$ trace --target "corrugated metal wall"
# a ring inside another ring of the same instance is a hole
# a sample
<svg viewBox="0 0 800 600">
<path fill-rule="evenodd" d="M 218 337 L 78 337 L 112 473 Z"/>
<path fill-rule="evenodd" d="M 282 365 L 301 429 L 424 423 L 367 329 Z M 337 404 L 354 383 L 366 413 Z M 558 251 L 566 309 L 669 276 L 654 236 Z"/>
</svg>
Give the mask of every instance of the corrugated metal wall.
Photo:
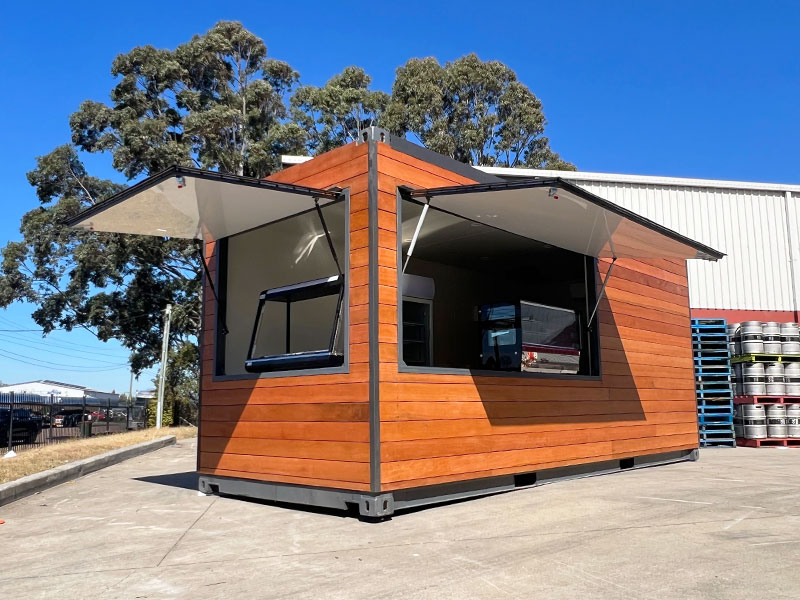
<svg viewBox="0 0 800 600">
<path fill-rule="evenodd" d="M 800 261 L 790 259 L 800 257 L 800 198 L 795 196 L 786 201 L 784 192 L 772 191 L 584 181 L 576 178 L 575 183 L 596 194 L 727 254 L 725 258 L 715 263 L 700 260 L 688 261 L 691 308 L 790 311 L 798 309 L 792 282 L 800 283 Z"/>
</svg>

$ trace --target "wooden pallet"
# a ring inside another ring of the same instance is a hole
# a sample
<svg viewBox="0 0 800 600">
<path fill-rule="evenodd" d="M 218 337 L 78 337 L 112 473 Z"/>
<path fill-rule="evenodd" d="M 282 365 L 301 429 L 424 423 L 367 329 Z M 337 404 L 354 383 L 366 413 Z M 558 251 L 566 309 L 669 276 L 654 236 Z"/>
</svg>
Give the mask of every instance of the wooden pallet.
<svg viewBox="0 0 800 600">
<path fill-rule="evenodd" d="M 768 396 L 764 395 L 750 396 L 743 395 L 741 396 L 734 396 L 734 404 L 775 404 L 796 403 L 800 403 L 800 396 Z"/>
<path fill-rule="evenodd" d="M 800 438 L 768 438 L 758 439 L 736 438 L 737 446 L 756 447 L 756 448 L 765 447 L 787 447 L 800 448 Z"/>
</svg>

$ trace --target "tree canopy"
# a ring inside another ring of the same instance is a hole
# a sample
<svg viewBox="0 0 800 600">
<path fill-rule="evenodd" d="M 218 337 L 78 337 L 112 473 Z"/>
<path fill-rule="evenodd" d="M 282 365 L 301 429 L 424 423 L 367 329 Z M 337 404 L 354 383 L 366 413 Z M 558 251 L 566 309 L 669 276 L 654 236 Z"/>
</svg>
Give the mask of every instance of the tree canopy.
<svg viewBox="0 0 800 600">
<path fill-rule="evenodd" d="M 45 334 L 57 329 L 87 328 L 101 340 L 116 339 L 131 351 L 131 367 L 137 373 L 159 361 L 163 311 L 168 302 L 174 305 L 170 356 L 174 369 L 166 394 L 173 399 L 196 398 L 197 340 L 201 318 L 200 293 L 202 277 L 198 246 L 186 240 L 89 232 L 65 227 L 62 220 L 124 189 L 127 185 L 90 175 L 81 159 L 81 153 L 108 153 L 113 168 L 126 180 L 135 180 L 176 164 L 262 178 L 279 169 L 281 154 L 318 154 L 355 140 L 360 129 L 376 124 L 461 161 L 476 164 L 574 169 L 549 148 L 541 102 L 506 65 L 469 55 L 441 66 L 434 58 L 412 59 L 398 69 L 391 94 L 370 89 L 371 79 L 363 69 L 351 65 L 321 86 L 300 85 L 300 74 L 287 63 L 270 57 L 265 42 L 238 23 L 224 21 L 172 50 L 143 45 L 115 58 L 110 69 L 116 80 L 107 102 L 85 100 L 69 118 L 71 141 L 38 158 L 28 177 L 40 204 L 23 216 L 20 229 L 23 239 L 6 244 L 0 264 L 0 307 L 23 300 L 36 306 L 32 316 Z M 191 412 L 177 406 L 174 413 L 191 420 Z"/>
<path fill-rule="evenodd" d="M 540 100 L 518 80 L 513 70 L 498 61 L 482 61 L 474 53 L 442 65 L 434 58 L 412 59 L 397 69 L 391 97 L 382 124 L 396 135 L 410 134 L 420 143 L 430 149 L 465 163 L 483 166 L 506 166 L 574 170 L 575 166 L 564 161 L 550 149 L 549 140 L 543 135 L 546 122 Z"/>
</svg>

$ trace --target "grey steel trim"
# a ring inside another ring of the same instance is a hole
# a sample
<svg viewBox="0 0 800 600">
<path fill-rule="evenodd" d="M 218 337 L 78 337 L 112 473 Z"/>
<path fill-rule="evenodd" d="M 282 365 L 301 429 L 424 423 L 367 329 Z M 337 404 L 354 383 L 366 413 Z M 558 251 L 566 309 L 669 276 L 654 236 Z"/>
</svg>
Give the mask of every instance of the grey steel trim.
<svg viewBox="0 0 800 600">
<path fill-rule="evenodd" d="M 199 491 L 205 494 L 225 495 L 281 503 L 304 505 L 345 511 L 357 505 L 360 517 L 381 518 L 392 516 L 395 509 L 392 493 L 374 495 L 352 490 L 348 490 L 272 482 L 201 474 L 198 480 Z"/>
<path fill-rule="evenodd" d="M 63 220 L 64 225 L 71 226 L 84 219 L 117 204 L 138 193 L 171 177 L 184 176 L 194 177 L 200 179 L 213 180 L 259 188 L 311 196 L 335 199 L 337 194 L 329 190 L 325 190 L 299 185 L 285 183 L 251 177 L 242 176 L 175 165 L 167 168 L 78 213 L 78 214 Z"/>
<path fill-rule="evenodd" d="M 397 285 L 397 342 L 398 372 L 404 372 L 403 351 L 403 284 L 402 278 L 403 276 L 402 267 L 403 263 L 402 250 L 402 203 L 406 189 L 398 187 L 396 191 L 396 223 L 397 265 L 398 280 Z M 431 356 L 431 362 L 434 356 Z"/>
<path fill-rule="evenodd" d="M 447 156 L 440 154 L 400 137 L 392 135 L 390 138 L 390 145 L 393 149 L 418 159 L 471 179 L 480 183 L 486 183 L 503 182 L 501 178 L 479 170 L 470 165 L 466 164 Z"/>
<path fill-rule="evenodd" d="M 483 377 L 499 377 L 533 379 L 551 379 L 570 380 L 601 381 L 601 375 L 581 375 L 565 373 L 543 373 L 516 371 L 497 371 L 462 368 L 430 367 L 409 366 L 399 363 L 398 366 L 399 372 L 405 373 L 455 375 L 465 375 Z M 402 344 L 402 339 L 399 338 L 399 344 Z"/>
<path fill-rule="evenodd" d="M 218 351 L 217 345 L 220 341 L 217 334 L 219 325 L 215 325 L 214 347 L 214 370 L 212 376 L 213 382 L 254 380 L 296 376 L 311 376 L 350 373 L 349 297 L 350 293 L 349 277 L 350 261 L 350 187 L 345 189 L 336 191 L 337 197 L 342 195 L 345 206 L 345 250 L 343 260 L 343 268 L 346 275 L 346 283 L 344 293 L 342 317 L 344 352 L 344 362 L 342 366 L 313 369 L 266 372 L 257 374 L 220 375 L 218 369 L 217 355 Z M 225 302 L 227 291 L 226 281 L 220 286 L 220 276 L 223 272 L 221 265 L 218 261 L 216 274 L 217 280 L 217 290 L 220 298 Z M 217 241 L 226 244 L 230 238 L 240 234 L 236 234 Z M 218 308 L 215 302 L 215 323 L 217 323 L 216 311 Z M 302 214 L 309 212 L 316 209 L 310 209 Z M 224 347 L 220 350 L 224 353 Z"/>
<path fill-rule="evenodd" d="M 217 290 L 217 297 L 214 303 L 214 337 L 213 368 L 212 377 L 225 370 L 225 336 L 222 325 L 226 311 L 227 291 L 228 238 L 223 238 L 216 243 L 215 260 L 215 286 Z"/>
<path fill-rule="evenodd" d="M 600 333 L 599 320 L 593 334 L 590 332 L 592 331 L 589 327 L 590 337 L 589 342 L 594 344 L 593 350 L 596 356 L 597 374 L 598 377 L 602 378 L 603 372 L 603 352 L 602 345 L 600 342 Z M 593 272 L 594 287 L 592 291 L 592 298 L 597 298 L 597 287 L 599 283 L 599 260 L 595 257 L 586 257 L 591 260 Z M 592 370 L 594 365 L 593 364 L 589 366 Z"/>
<path fill-rule="evenodd" d="M 504 181 L 492 183 L 483 183 L 455 186 L 414 190 L 408 193 L 411 198 L 418 198 L 422 197 L 430 199 L 439 196 L 498 191 L 517 189 L 530 189 L 544 187 L 558 187 L 600 207 L 691 248 L 699 253 L 699 258 L 706 258 L 710 260 L 720 260 L 725 254 L 676 232 L 621 206 L 611 202 L 561 178 L 548 178 L 550 179 Z"/>
<path fill-rule="evenodd" d="M 326 488 L 201 474 L 199 478 L 199 492 L 242 497 L 276 502 L 311 506 L 345 511 L 354 506 L 358 506 L 360 516 L 375 519 L 391 517 L 396 511 L 507 492 L 575 479 L 681 462 L 697 460 L 699 450 L 693 449 L 633 457 L 631 466 L 623 468 L 620 460 L 612 460 L 544 470 L 404 489 L 392 492 L 375 494 L 343 489 Z"/>
<path fill-rule="evenodd" d="M 362 143 L 372 141 L 379 141 L 402 153 L 468 178 L 480 183 L 493 183 L 505 181 L 504 179 L 484 172 L 470 165 L 456 160 L 452 158 L 435 152 L 424 147 L 409 141 L 402 137 L 391 134 L 386 130 L 375 126 L 371 126 L 359 131 L 357 143 Z"/>
<path fill-rule="evenodd" d="M 369 248 L 368 289 L 369 372 L 370 452 L 370 488 L 372 492 L 380 492 L 381 488 L 380 416 L 380 400 L 379 330 L 379 316 L 378 305 L 379 301 L 378 236 L 378 163 L 377 141 L 371 138 L 368 142 L 368 241 Z"/>
</svg>

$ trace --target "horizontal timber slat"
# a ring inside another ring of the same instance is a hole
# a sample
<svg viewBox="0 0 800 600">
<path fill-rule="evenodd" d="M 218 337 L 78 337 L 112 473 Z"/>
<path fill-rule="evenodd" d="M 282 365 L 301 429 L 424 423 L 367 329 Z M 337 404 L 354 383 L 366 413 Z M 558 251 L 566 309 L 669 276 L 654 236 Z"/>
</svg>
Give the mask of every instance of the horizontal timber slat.
<svg viewBox="0 0 800 600">
<path fill-rule="evenodd" d="M 622 414 L 613 420 L 603 421 L 587 421 L 582 417 L 567 417 L 555 423 L 544 418 L 533 422 L 526 419 L 505 419 L 492 423 L 486 420 L 473 419 L 382 422 L 381 427 L 381 442 L 406 441 L 423 439 L 445 439 L 455 437 L 470 437 L 479 438 L 498 435 L 523 434 L 536 434 L 553 431 L 574 431 L 590 429 L 602 429 L 626 427 L 638 427 L 644 425 L 675 424 L 691 425 L 696 431 L 697 425 L 696 412 L 652 413 L 645 418 L 632 416 L 626 420 Z"/>
<path fill-rule="evenodd" d="M 695 410 L 696 405 L 694 400 L 619 401 L 615 400 L 599 401 L 588 401 L 577 400 L 573 401 L 510 402 L 504 401 L 483 402 L 479 403 L 451 401 L 433 402 L 381 402 L 381 417 L 383 421 L 441 419 L 463 419 L 467 418 L 495 420 L 504 418 L 545 417 L 556 419 L 565 416 L 593 416 L 598 419 L 608 420 L 616 415 L 627 414 L 645 414 L 653 412 L 678 412 Z"/>
<path fill-rule="evenodd" d="M 534 448 L 563 446 L 606 441 L 614 441 L 682 434 L 697 435 L 697 426 L 695 422 L 655 425 L 648 424 L 613 428 L 573 429 L 520 434 L 505 434 L 480 437 L 456 437 L 443 439 L 409 440 L 391 442 L 383 441 L 381 447 L 382 460 L 388 462 L 470 454 Z"/>
<path fill-rule="evenodd" d="M 203 441 L 203 451 L 220 453 L 262 456 L 306 458 L 325 460 L 334 460 L 354 462 L 369 462 L 369 443 L 363 442 L 342 442 L 307 440 L 275 440 L 259 438 L 227 438 L 206 436 Z"/>
<path fill-rule="evenodd" d="M 544 470 L 574 465 L 621 459 L 638 456 L 644 453 L 649 454 L 664 453 L 697 448 L 697 442 L 672 446 L 659 445 L 658 440 L 654 440 L 653 446 L 645 452 L 640 450 L 626 451 L 617 451 L 606 454 L 599 454 L 564 460 L 552 460 L 545 462 L 501 468 L 486 468 L 482 470 L 463 473 L 424 477 L 400 481 L 387 482 L 382 485 L 383 491 L 389 491 L 414 487 L 434 485 L 451 482 Z"/>
<path fill-rule="evenodd" d="M 579 444 L 564 447 L 560 446 L 446 457 L 392 462 L 382 464 L 382 480 L 386 483 L 435 476 L 460 474 L 483 470 L 488 464 L 496 468 L 513 468 L 528 470 L 539 464 L 553 461 L 578 460 L 613 454 L 617 452 L 635 452 L 650 451 L 654 444 L 675 447 L 697 445 L 697 433 L 666 435 L 655 438 L 632 439 Z"/>
<path fill-rule="evenodd" d="M 255 480 L 276 483 L 285 483 L 304 486 L 311 486 L 346 490 L 361 491 L 368 491 L 370 487 L 368 483 L 364 483 L 315 478 L 293 476 L 289 475 L 252 473 L 227 469 L 209 469 L 200 467 L 198 470 L 200 474 L 213 475 L 225 477 Z"/>
<path fill-rule="evenodd" d="M 200 451 L 199 456 L 199 467 L 206 469 L 219 469 L 234 470 L 249 473 L 274 474 L 365 483 L 369 483 L 369 464 L 365 463 L 297 458 L 254 456 Z"/>
<path fill-rule="evenodd" d="M 362 401 L 357 403 L 336 403 L 274 404 L 270 405 L 250 404 L 244 406 L 214 405 L 204 405 L 202 411 L 202 421 L 245 422 L 250 421 L 273 422 L 277 421 L 288 422 L 296 421 L 301 422 L 366 422 L 369 417 L 368 405 Z"/>
</svg>

